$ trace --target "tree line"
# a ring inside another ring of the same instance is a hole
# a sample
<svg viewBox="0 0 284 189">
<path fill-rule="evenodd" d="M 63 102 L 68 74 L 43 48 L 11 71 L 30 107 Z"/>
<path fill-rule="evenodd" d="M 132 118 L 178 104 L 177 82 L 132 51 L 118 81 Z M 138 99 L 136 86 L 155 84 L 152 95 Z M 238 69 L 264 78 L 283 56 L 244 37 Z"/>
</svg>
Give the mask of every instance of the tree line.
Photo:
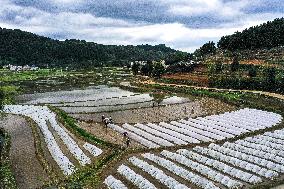
<svg viewBox="0 0 284 189">
<path fill-rule="evenodd" d="M 272 21 L 269 21 L 260 25 L 251 27 L 240 32 L 238 31 L 231 35 L 223 36 L 219 41 L 217 45 L 219 49 L 224 49 L 232 51 L 240 50 L 255 49 L 271 48 L 275 47 L 282 46 L 284 45 L 284 18 L 278 18 Z"/>
<path fill-rule="evenodd" d="M 86 68 L 92 66 L 123 66 L 127 65 L 132 61 L 138 60 L 149 61 L 169 60 L 175 58 L 175 54 L 179 54 L 180 52 L 165 46 L 164 44 L 154 45 L 156 46 L 148 45 L 136 45 L 138 46 L 129 45 L 125 46 L 121 45 L 104 45 L 91 42 L 87 42 L 84 40 L 79 40 L 73 39 L 62 41 L 52 39 L 16 29 L 10 29 L 0 28 L 0 66 L 9 64 L 18 65 L 33 65 L 41 67 L 75 67 Z"/>
</svg>

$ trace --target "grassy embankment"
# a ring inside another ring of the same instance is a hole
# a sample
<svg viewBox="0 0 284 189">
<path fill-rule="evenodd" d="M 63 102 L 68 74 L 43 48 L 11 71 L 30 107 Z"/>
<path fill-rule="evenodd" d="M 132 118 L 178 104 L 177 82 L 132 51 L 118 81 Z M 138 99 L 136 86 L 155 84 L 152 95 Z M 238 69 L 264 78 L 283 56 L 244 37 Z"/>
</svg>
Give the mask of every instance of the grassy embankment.
<svg viewBox="0 0 284 189">
<path fill-rule="evenodd" d="M 16 181 L 11 169 L 11 163 L 9 157 L 9 152 L 11 144 L 11 142 L 9 134 L 2 129 L 0 127 L 0 138 L 3 141 L 0 140 L 0 188 L 7 189 L 15 189 L 17 188 Z"/>
</svg>

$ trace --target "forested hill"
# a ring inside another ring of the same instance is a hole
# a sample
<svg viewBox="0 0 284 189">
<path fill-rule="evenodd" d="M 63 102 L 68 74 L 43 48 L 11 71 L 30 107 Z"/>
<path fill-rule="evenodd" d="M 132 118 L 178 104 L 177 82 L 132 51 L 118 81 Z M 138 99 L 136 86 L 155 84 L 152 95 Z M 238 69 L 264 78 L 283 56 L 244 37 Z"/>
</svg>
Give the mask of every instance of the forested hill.
<svg viewBox="0 0 284 189">
<path fill-rule="evenodd" d="M 0 65 L 10 64 L 19 65 L 34 65 L 44 67 L 48 65 L 50 67 L 54 66 L 84 67 L 104 65 L 110 66 L 111 65 L 125 65 L 131 61 L 136 60 L 154 60 L 169 59 L 169 57 L 173 57 L 178 51 L 172 49 L 162 44 L 154 46 L 148 45 L 141 45 L 135 46 L 129 45 L 125 46 L 109 45 L 104 45 L 91 42 L 87 42 L 83 40 L 74 40 L 74 39 L 62 41 L 52 39 L 16 29 L 15 30 L 0 28 Z"/>
<path fill-rule="evenodd" d="M 277 47 L 280 46 L 284 46 L 284 18 L 278 18 L 273 21 L 269 21 L 266 23 L 246 29 L 241 32 L 236 32 L 232 35 L 225 36 L 220 39 L 218 43 L 218 47 L 221 49 L 225 49 L 233 51 L 238 50 L 260 49 Z"/>
</svg>

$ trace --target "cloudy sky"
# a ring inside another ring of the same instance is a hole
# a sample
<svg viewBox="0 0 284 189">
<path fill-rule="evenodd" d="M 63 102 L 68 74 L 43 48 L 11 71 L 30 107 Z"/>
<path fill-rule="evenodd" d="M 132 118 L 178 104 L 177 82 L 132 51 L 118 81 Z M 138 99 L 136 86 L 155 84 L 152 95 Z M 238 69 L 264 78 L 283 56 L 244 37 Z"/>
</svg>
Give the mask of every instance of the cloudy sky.
<svg viewBox="0 0 284 189">
<path fill-rule="evenodd" d="M 284 0 L 0 0 L 0 27 L 5 28 L 16 28 L 61 40 L 73 38 L 78 39 L 83 39 L 105 44 L 120 44 L 124 45 L 129 44 L 158 44 L 162 43 L 173 48 L 189 52 L 191 52 L 209 40 L 217 41 L 222 35 L 231 34 L 242 29 L 284 16 Z"/>
</svg>

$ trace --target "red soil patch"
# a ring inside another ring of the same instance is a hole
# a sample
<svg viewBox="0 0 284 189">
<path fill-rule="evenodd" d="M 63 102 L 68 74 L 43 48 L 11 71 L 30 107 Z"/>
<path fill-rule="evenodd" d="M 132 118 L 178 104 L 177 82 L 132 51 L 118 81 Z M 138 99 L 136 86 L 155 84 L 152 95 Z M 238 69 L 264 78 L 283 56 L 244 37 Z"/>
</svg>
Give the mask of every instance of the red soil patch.
<svg viewBox="0 0 284 189">
<path fill-rule="evenodd" d="M 259 60 L 255 59 L 253 60 L 244 60 L 240 61 L 240 64 L 244 64 L 259 65 L 263 65 L 268 64 L 263 61 L 265 60 Z"/>
</svg>

